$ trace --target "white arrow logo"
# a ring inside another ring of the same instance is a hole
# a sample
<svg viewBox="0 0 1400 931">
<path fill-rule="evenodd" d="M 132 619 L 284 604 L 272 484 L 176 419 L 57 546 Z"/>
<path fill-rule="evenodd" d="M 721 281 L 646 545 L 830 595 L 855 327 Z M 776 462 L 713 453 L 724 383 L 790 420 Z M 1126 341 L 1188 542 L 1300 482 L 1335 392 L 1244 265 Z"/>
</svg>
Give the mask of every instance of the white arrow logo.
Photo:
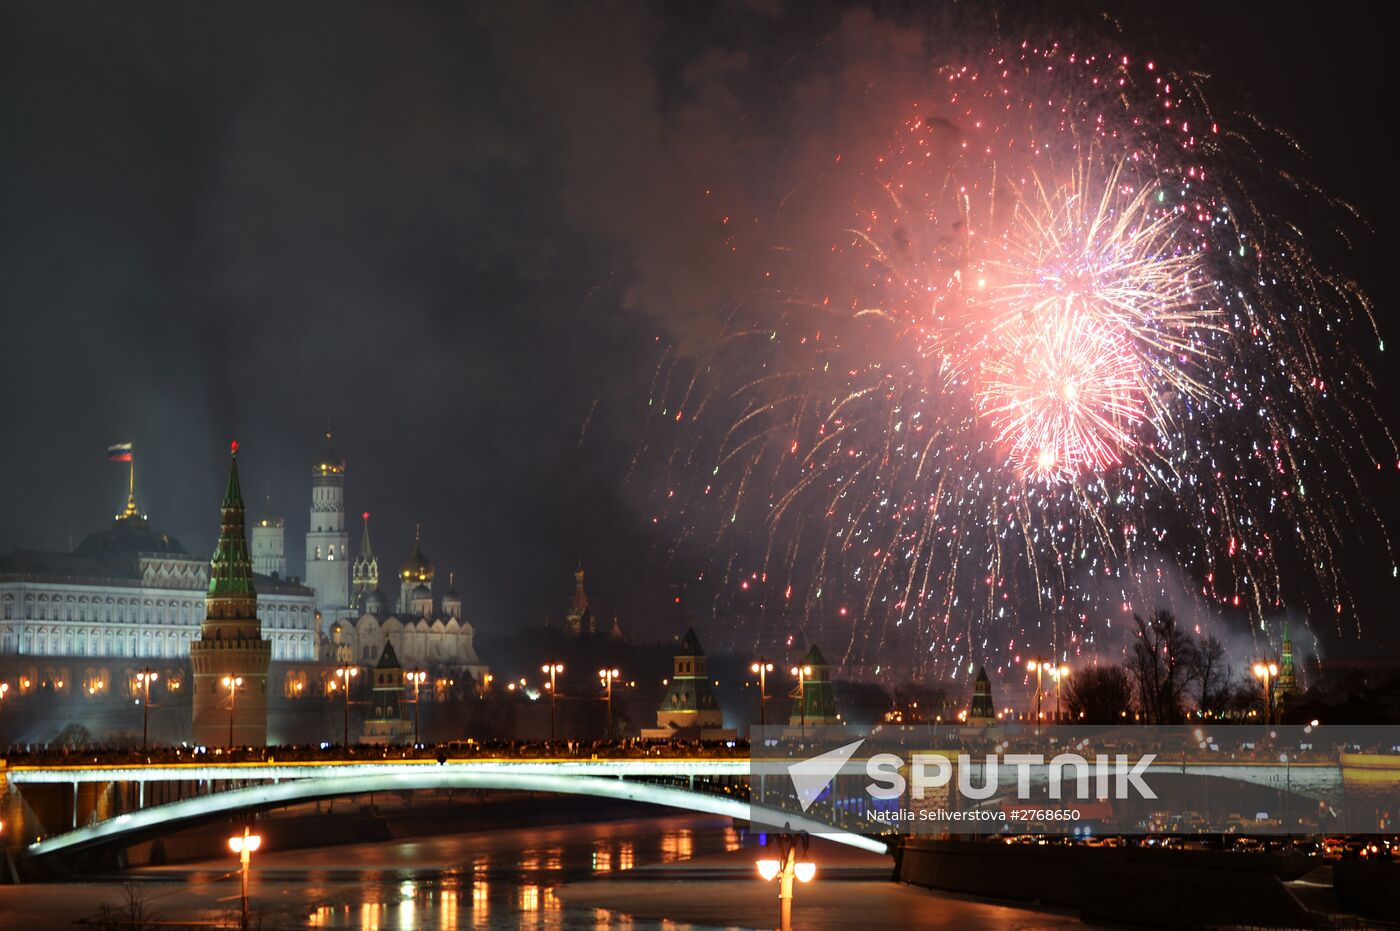
<svg viewBox="0 0 1400 931">
<path fill-rule="evenodd" d="M 788 770 L 803 811 L 807 811 L 865 741 L 862 739 L 789 766 Z"/>
</svg>

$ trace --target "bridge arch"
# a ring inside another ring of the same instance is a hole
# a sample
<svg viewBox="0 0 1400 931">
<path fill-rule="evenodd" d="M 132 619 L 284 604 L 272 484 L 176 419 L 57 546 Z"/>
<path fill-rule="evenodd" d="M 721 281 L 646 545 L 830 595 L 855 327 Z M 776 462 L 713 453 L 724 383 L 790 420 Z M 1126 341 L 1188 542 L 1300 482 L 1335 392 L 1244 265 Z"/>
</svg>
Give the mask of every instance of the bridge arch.
<svg viewBox="0 0 1400 931">
<path fill-rule="evenodd" d="M 35 842 L 27 847 L 29 857 L 43 858 L 168 832 L 190 823 L 207 820 L 220 815 L 267 810 L 298 803 L 380 792 L 438 789 L 467 790 L 507 790 L 620 800 L 762 823 L 787 825 L 791 831 L 818 834 L 838 843 L 881 854 L 890 852 L 887 843 L 872 837 L 836 830 L 811 820 L 753 806 L 748 801 L 664 785 L 612 777 L 426 766 L 408 772 L 378 773 L 302 778 L 226 790 L 134 811 Z"/>
</svg>

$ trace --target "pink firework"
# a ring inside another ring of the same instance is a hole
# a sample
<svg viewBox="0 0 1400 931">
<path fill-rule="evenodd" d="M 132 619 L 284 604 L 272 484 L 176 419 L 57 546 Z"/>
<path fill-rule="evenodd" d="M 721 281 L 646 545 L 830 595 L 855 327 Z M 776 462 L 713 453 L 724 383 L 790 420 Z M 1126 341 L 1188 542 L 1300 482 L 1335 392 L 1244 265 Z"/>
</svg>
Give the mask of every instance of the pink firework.
<svg viewBox="0 0 1400 931">
<path fill-rule="evenodd" d="M 1067 305 L 1037 315 L 1028 327 L 1007 331 L 999 351 L 986 366 L 980 402 L 982 414 L 990 419 L 997 432 L 997 442 L 1007 444 L 1012 462 L 1027 478 L 1072 480 L 1085 470 L 1099 470 L 1122 463 L 1122 453 L 1133 445 L 1133 427 L 1146 418 L 1141 365 L 1126 337 L 1117 328 Z"/>
</svg>

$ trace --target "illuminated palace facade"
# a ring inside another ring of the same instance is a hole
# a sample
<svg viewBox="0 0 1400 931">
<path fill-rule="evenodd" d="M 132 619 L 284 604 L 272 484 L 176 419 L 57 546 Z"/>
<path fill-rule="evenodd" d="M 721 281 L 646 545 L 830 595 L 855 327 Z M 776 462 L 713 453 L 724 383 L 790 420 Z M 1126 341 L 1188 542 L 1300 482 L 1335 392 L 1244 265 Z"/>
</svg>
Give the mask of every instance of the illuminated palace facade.
<svg viewBox="0 0 1400 931">
<path fill-rule="evenodd" d="M 147 668 L 158 671 L 161 692 L 186 691 L 187 661 L 205 616 L 210 567 L 209 558 L 190 554 L 176 538 L 154 527 L 137 505 L 133 484 L 125 507 L 109 528 L 90 534 L 71 552 L 17 550 L 0 557 L 0 675 L 19 695 L 38 690 L 59 694 L 135 696 L 136 674 Z M 296 665 L 288 681 L 306 681 L 306 665 L 316 665 L 319 655 L 314 592 L 295 580 L 259 575 L 254 576 L 263 634 L 271 643 L 271 657 L 281 665 Z"/>
<path fill-rule="evenodd" d="M 175 537 L 156 528 L 137 505 L 133 470 L 126 504 L 109 528 L 88 535 L 70 552 L 18 549 L 0 557 L 0 681 L 8 682 L 15 699 L 29 693 L 131 699 L 139 694 L 138 674 L 147 669 L 157 671 L 160 695 L 189 694 L 191 643 L 199 639 L 210 579 L 210 558 L 189 553 Z M 423 667 L 446 684 L 467 675 L 480 684 L 487 673 L 474 650 L 472 625 L 462 617 L 462 601 L 449 583 L 446 591 L 434 592 L 435 571 L 418 541 L 398 574 L 400 595 L 393 603 L 379 588 L 379 564 L 370 544 L 367 513 L 357 559 L 350 559 L 344 515 L 345 461 L 330 448 L 330 436 L 314 464 L 306 581 L 286 576 L 285 521 L 268 507 L 250 523 L 252 577 L 262 637 L 270 643 L 269 697 L 276 701 L 330 693 L 336 664 L 374 665 L 388 641 L 406 667 Z"/>
</svg>

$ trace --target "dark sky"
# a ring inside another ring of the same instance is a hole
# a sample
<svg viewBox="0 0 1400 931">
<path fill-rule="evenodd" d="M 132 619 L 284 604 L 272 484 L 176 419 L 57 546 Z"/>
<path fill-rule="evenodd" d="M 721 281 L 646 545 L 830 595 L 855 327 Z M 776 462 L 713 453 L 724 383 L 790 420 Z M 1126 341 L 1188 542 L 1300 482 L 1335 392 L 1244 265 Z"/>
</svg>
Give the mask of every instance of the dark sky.
<svg viewBox="0 0 1400 931">
<path fill-rule="evenodd" d="M 725 297 L 714 272 L 723 231 L 703 188 L 763 184 L 760 170 L 735 180 L 754 153 L 739 151 L 795 66 L 820 69 L 843 7 L 774 1 L 743 4 L 190 4 L 9 2 L 0 7 L 0 398 L 0 547 L 59 548 L 106 523 L 121 503 L 123 474 L 102 460 L 107 444 L 132 439 L 139 449 L 141 502 L 155 523 L 201 553 L 213 545 L 227 440 L 236 434 L 249 497 L 269 485 L 287 520 L 292 572 L 300 571 L 311 463 L 328 422 L 349 462 L 348 510 L 373 512 L 376 547 L 389 568 L 408 553 L 416 520 L 440 573 L 455 570 L 470 613 L 483 624 L 532 623 L 563 610 L 574 560 L 584 559 L 600 609 L 643 635 L 665 611 L 664 588 L 682 569 L 664 564 L 629 472 L 659 346 L 698 339 L 709 309 Z M 1336 260 L 1376 295 L 1384 328 L 1396 294 L 1388 252 L 1394 240 L 1390 51 L 1377 24 L 1283 13 L 1273 4 L 1115 4 L 1135 47 L 1211 73 L 1213 99 L 1289 129 L 1311 154 L 1307 176 L 1356 204 L 1373 228 Z M 867 29 L 935 30 L 961 14 L 882 4 Z M 1093 22 L 1096 8 L 1079 3 L 1050 6 L 1041 21 Z M 1365 583 L 1362 596 L 1376 606 L 1395 592 Z M 1014 32 L 1017 5 L 996 14 Z"/>
</svg>

